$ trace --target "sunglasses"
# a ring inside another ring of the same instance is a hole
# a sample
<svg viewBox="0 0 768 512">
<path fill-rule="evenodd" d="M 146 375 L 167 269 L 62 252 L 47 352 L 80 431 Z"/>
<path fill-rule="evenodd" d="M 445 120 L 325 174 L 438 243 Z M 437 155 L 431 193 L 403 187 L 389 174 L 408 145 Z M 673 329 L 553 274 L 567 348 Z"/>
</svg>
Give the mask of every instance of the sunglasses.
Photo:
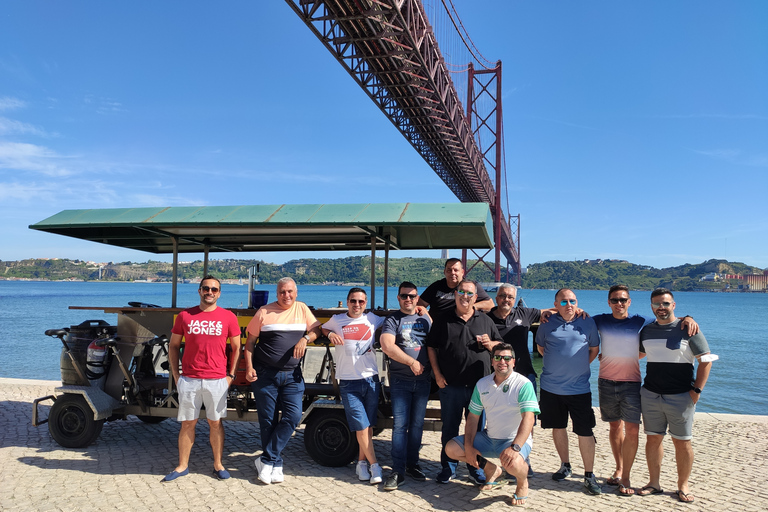
<svg viewBox="0 0 768 512">
<path fill-rule="evenodd" d="M 219 288 L 217 287 L 202 286 L 200 289 L 205 292 L 210 292 L 208 291 L 215 293 L 219 292 Z"/>
<path fill-rule="evenodd" d="M 398 295 L 399 298 L 403 300 L 409 300 L 407 299 L 413 300 L 419 295 L 415 294 L 410 294 L 402 293 Z"/>
<path fill-rule="evenodd" d="M 609 301 L 612 304 L 616 304 L 620 303 L 622 304 L 626 304 L 629 300 L 628 298 L 610 298 Z"/>
<path fill-rule="evenodd" d="M 666 302 L 652 302 L 651 304 L 653 308 L 661 308 L 659 307 L 669 308 L 672 304 L 672 302 L 664 301 Z"/>
<path fill-rule="evenodd" d="M 366 299 L 348 299 L 348 302 L 352 304 L 364 304 L 366 303 Z"/>
<path fill-rule="evenodd" d="M 502 359 L 506 362 L 508 362 L 512 360 L 514 358 L 511 356 L 506 356 L 498 355 L 494 355 L 493 358 L 494 361 L 501 361 Z"/>
<path fill-rule="evenodd" d="M 515 295 L 513 295 L 499 294 L 498 296 L 497 294 L 497 298 L 501 300 L 511 299 L 513 300 L 515 299 Z"/>
<path fill-rule="evenodd" d="M 464 295 L 467 297 L 473 297 L 475 294 L 475 292 L 468 291 L 464 290 L 457 290 L 456 294 L 457 293 L 463 295 Z"/>
<path fill-rule="evenodd" d="M 576 305 L 577 301 L 576 299 L 571 299 L 569 300 L 561 300 L 559 304 L 561 305 L 559 306 L 566 306 L 570 304 L 571 305 Z"/>
</svg>

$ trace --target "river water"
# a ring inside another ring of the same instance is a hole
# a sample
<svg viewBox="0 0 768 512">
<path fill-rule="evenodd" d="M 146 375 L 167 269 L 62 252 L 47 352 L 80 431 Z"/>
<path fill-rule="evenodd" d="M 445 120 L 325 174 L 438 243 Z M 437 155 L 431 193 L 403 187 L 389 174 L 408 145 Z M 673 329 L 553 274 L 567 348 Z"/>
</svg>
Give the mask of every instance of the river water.
<svg viewBox="0 0 768 512">
<path fill-rule="evenodd" d="M 167 306 L 171 304 L 171 284 L 163 283 L 58 282 L 0 281 L 0 377 L 54 380 L 60 380 L 59 360 L 61 345 L 58 339 L 45 337 L 44 330 L 79 324 L 84 320 L 103 319 L 113 325 L 117 324 L 117 315 L 94 311 L 68 310 L 69 306 L 125 306 L 130 300 Z M 706 388 L 697 406 L 698 411 L 705 412 L 768 415 L 768 357 L 758 350 L 768 331 L 768 294 L 676 292 L 677 316 L 690 315 L 695 318 L 708 341 L 711 351 L 721 357 L 715 362 Z M 337 306 L 339 301 L 344 302 L 348 288 L 336 286 L 300 286 L 298 299 L 318 308 Z M 607 291 L 576 291 L 580 306 L 591 314 L 610 313 L 607 301 Z M 546 308 L 553 306 L 555 292 L 551 290 L 520 290 L 518 294 L 529 307 Z M 247 286 L 225 285 L 219 303 L 223 307 L 238 308 L 247 303 Z M 181 308 L 198 304 L 197 284 L 180 284 L 177 303 Z M 633 303 L 629 312 L 651 316 L 650 292 L 632 292 Z M 596 384 L 598 360 L 592 364 L 593 396 L 597 400 Z M 264 285 L 256 288 L 269 291 L 271 301 L 275 300 L 275 285 Z M 389 306 L 394 308 L 396 288 L 389 288 Z M 382 305 L 383 288 L 376 288 L 376 304 Z"/>
</svg>

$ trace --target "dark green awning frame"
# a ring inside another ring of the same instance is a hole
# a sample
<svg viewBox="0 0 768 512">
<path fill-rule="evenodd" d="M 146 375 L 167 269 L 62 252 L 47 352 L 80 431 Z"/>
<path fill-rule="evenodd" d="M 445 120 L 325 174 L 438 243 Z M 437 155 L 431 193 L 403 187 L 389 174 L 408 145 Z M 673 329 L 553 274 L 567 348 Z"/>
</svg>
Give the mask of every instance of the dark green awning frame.
<svg viewBox="0 0 768 512">
<path fill-rule="evenodd" d="M 205 253 L 206 269 L 209 252 L 335 251 L 371 251 L 373 258 L 376 250 L 385 250 L 387 259 L 389 249 L 413 250 L 422 249 L 493 249 L 493 225 L 490 210 L 486 203 L 449 203 L 445 204 L 391 203 L 387 204 L 302 204 L 101 209 L 65 210 L 29 227 L 33 229 L 105 244 L 159 254 L 174 254 L 174 305 L 177 262 L 179 253 Z"/>
</svg>

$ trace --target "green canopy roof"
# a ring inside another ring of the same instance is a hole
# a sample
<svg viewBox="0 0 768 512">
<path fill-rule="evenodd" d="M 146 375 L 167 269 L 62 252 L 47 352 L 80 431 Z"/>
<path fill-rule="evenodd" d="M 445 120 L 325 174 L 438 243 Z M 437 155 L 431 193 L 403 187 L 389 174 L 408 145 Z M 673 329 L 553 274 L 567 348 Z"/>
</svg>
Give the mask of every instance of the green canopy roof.
<svg viewBox="0 0 768 512">
<path fill-rule="evenodd" d="M 369 250 L 375 241 L 375 249 L 384 249 L 388 239 L 392 249 L 428 249 L 493 248 L 492 219 L 487 203 L 459 203 L 441 204 L 393 203 L 389 204 L 308 204 L 143 208 L 65 210 L 31 226 L 29 228 L 101 243 L 159 254 L 174 252 L 174 237 L 178 242 L 178 253 L 204 252 L 206 246 L 210 252 L 319 251 L 340 250 Z"/>
</svg>

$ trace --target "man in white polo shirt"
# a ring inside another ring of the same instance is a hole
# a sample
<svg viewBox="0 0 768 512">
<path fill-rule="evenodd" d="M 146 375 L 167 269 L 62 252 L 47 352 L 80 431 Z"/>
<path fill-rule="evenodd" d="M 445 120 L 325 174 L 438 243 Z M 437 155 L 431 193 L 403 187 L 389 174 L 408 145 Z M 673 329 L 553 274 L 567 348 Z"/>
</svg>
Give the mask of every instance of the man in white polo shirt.
<svg viewBox="0 0 768 512">
<path fill-rule="evenodd" d="M 479 380 L 475 387 L 469 407 L 464 436 L 454 437 L 446 446 L 446 454 L 453 459 L 466 462 L 474 467 L 484 469 L 487 479 L 481 490 L 489 490 L 501 484 L 502 467 L 516 478 L 517 486 L 512 498 L 512 505 L 524 505 L 528 495 L 528 466 L 525 461 L 532 448 L 532 431 L 535 415 L 540 413 L 533 386 L 529 379 L 513 371 L 516 355 L 510 345 L 502 342 L 492 347 L 492 362 L 494 373 Z M 484 411 L 486 416 L 486 429 L 478 433 L 479 417 Z M 485 459 L 485 457 L 499 458 L 501 467 Z"/>
</svg>

